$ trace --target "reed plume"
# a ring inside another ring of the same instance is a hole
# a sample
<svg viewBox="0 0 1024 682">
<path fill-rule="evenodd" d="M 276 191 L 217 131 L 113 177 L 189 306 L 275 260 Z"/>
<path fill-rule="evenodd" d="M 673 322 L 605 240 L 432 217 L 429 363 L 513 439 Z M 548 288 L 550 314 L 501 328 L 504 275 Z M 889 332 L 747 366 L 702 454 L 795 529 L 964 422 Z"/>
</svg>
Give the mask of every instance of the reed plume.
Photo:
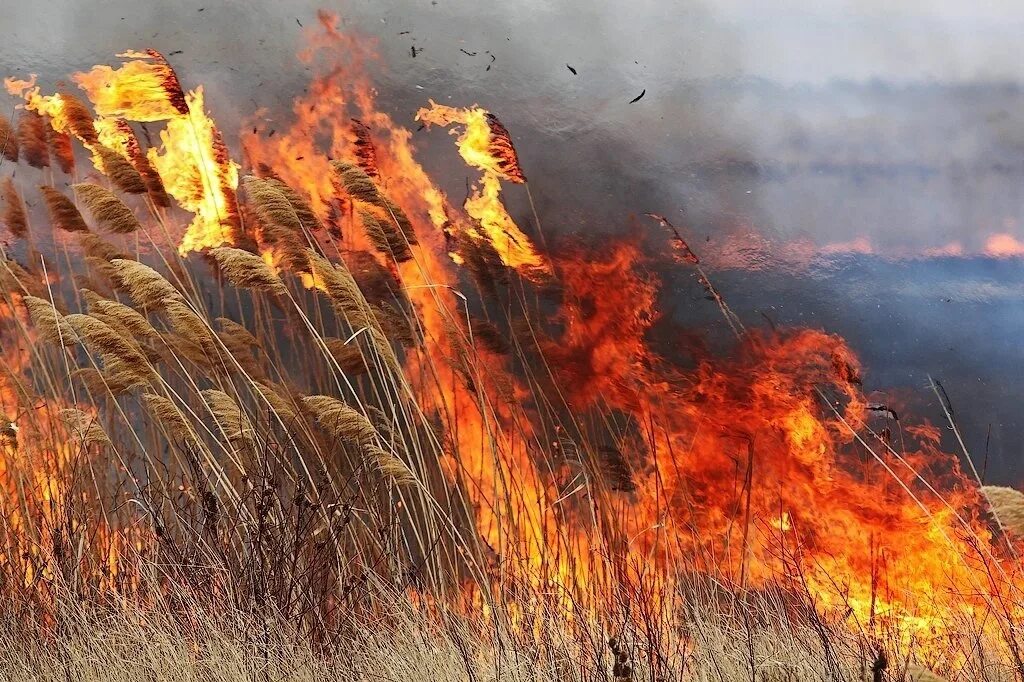
<svg viewBox="0 0 1024 682">
<path fill-rule="evenodd" d="M 104 173 L 119 190 L 130 194 L 143 194 L 147 192 L 147 185 L 140 174 L 125 157 L 107 147 L 97 144 L 92 148 L 99 162 L 97 169 Z"/>
<path fill-rule="evenodd" d="M 400 207 L 381 193 L 376 185 L 363 169 L 356 165 L 341 161 L 332 161 L 332 168 L 348 194 L 356 201 L 375 206 L 382 210 L 382 219 L 389 227 L 393 221 L 409 244 L 416 244 L 417 240 L 410 220 Z"/>
<path fill-rule="evenodd" d="M 182 295 L 165 279 L 149 266 L 130 259 L 114 258 L 110 262 L 114 269 L 117 284 L 126 291 L 137 305 L 149 308 L 162 308 L 166 299 L 180 300 Z"/>
<path fill-rule="evenodd" d="M 262 348 L 263 344 L 244 326 L 236 321 L 228 318 L 220 317 L 215 320 L 221 328 L 224 333 L 234 338 L 240 342 L 250 347 L 258 348 Z"/>
<path fill-rule="evenodd" d="M 297 414 L 291 400 L 285 397 L 280 390 L 268 383 L 260 382 L 253 382 L 254 389 L 263 397 L 270 408 L 282 421 L 288 424 L 296 420 Z"/>
<path fill-rule="evenodd" d="M 247 288 L 277 295 L 287 295 L 287 290 L 283 282 L 266 262 L 259 256 L 240 249 L 229 247 L 218 247 L 209 251 L 218 264 L 225 277 L 236 287 Z"/>
<path fill-rule="evenodd" d="M 26 295 L 22 298 L 34 327 L 42 339 L 60 345 L 69 346 L 77 342 L 77 336 L 62 314 L 58 311 L 50 301 L 30 295 Z"/>
<path fill-rule="evenodd" d="M 397 262 L 405 262 L 411 260 L 413 255 L 405 238 L 388 223 L 384 223 L 368 210 L 360 209 L 358 213 L 364 230 L 371 242 L 378 251 L 393 258 Z"/>
<path fill-rule="evenodd" d="M 335 265 L 312 250 L 307 250 L 306 253 L 314 281 L 319 289 L 326 293 L 337 313 L 341 316 L 355 329 L 370 327 L 373 323 L 370 309 L 357 284 L 349 271 L 341 265 Z"/>
<path fill-rule="evenodd" d="M 78 234 L 78 242 L 87 256 L 100 259 L 107 261 L 112 261 L 115 259 L 128 259 L 128 255 L 116 246 L 106 241 L 102 237 L 90 232 Z"/>
<path fill-rule="evenodd" d="M 371 178 L 357 165 L 342 161 L 333 161 L 331 165 L 346 191 L 354 199 L 366 203 L 379 206 L 383 204 L 383 199 Z"/>
<path fill-rule="evenodd" d="M 397 485 L 412 485 L 417 483 L 417 479 L 407 464 L 398 457 L 376 445 L 370 444 L 363 447 L 364 453 L 382 475 L 386 476 Z"/>
<path fill-rule="evenodd" d="M 252 210 L 260 224 L 259 237 L 264 244 L 271 246 L 271 251 L 293 271 L 299 272 L 307 269 L 306 255 L 304 245 L 308 242 L 302 231 L 302 224 L 295 208 L 278 184 L 272 181 L 247 175 L 241 182 L 247 199 L 247 204 Z"/>
<path fill-rule="evenodd" d="M 97 316 L 101 315 L 117 321 L 119 325 L 134 337 L 146 339 L 153 339 L 158 338 L 159 334 L 149 322 L 147 318 L 134 309 L 117 301 L 107 299 L 88 289 L 81 289 L 80 293 L 86 302 L 90 313 Z"/>
<path fill-rule="evenodd" d="M 129 161 L 142 178 L 151 199 L 158 207 L 171 207 L 171 202 L 160 176 L 149 160 L 130 124 L 124 118 L 117 118 L 114 124 L 117 131 L 124 144 Z"/>
<path fill-rule="evenodd" d="M 344 340 L 332 337 L 325 337 L 323 341 L 328 351 L 340 368 L 346 375 L 353 376 L 366 373 L 368 369 L 362 351 L 355 342 L 345 344 Z"/>
<path fill-rule="evenodd" d="M 130 234 L 141 228 L 139 221 L 128 207 L 110 191 L 97 185 L 86 183 L 79 183 L 72 186 L 76 196 L 103 231 L 118 234 Z"/>
<path fill-rule="evenodd" d="M 362 446 L 370 445 L 377 435 L 377 431 L 369 420 L 362 414 L 341 400 L 330 396 L 322 395 L 302 397 L 301 403 L 328 434 L 342 442 Z"/>
<path fill-rule="evenodd" d="M 93 445 L 108 445 L 110 441 L 109 437 L 98 422 L 96 417 L 88 414 L 76 408 L 67 408 L 60 411 L 59 416 L 68 427 L 72 434 L 86 447 Z"/>
<path fill-rule="evenodd" d="M 63 114 L 66 120 L 68 129 L 86 145 L 91 148 L 99 145 L 98 135 L 94 125 L 92 113 L 88 108 L 77 96 L 65 92 L 60 94 Z"/>
<path fill-rule="evenodd" d="M 310 232 L 317 232 L 324 229 L 324 225 L 305 198 L 278 178 L 265 178 L 265 182 L 280 192 L 290 204 L 295 213 L 300 225 Z"/>
<path fill-rule="evenodd" d="M 47 208 L 51 223 L 55 228 L 72 233 L 82 233 L 89 232 L 89 229 L 80 213 L 72 201 L 55 188 L 48 186 L 41 186 L 40 190 Z"/>
<path fill-rule="evenodd" d="M 13 260 L 0 258 L 0 289 L 7 291 L 15 291 L 33 295 L 41 298 L 47 295 L 45 287 L 37 276 L 29 272 L 17 262 Z"/>
<path fill-rule="evenodd" d="M 251 422 L 236 402 L 224 392 L 217 389 L 209 389 L 200 392 L 223 434 L 236 448 L 251 448 L 255 440 L 255 431 Z"/>
<path fill-rule="evenodd" d="M 24 205 L 11 177 L 5 176 L 0 182 L 0 193 L 3 197 L 4 203 L 3 223 L 13 236 L 20 239 L 26 237 L 28 232 L 27 214 Z"/>
<path fill-rule="evenodd" d="M 46 130 L 48 126 L 42 116 L 33 111 L 26 110 L 19 116 L 18 123 L 17 138 L 21 156 L 31 167 L 40 168 L 49 167 L 49 154 Z"/>
<path fill-rule="evenodd" d="M 155 371 L 137 345 L 117 332 L 102 321 L 89 315 L 76 313 L 65 316 L 65 321 L 75 332 L 80 340 L 91 350 L 97 354 L 116 359 L 122 363 L 126 369 L 136 373 L 147 381 L 155 378 Z"/>
<path fill-rule="evenodd" d="M 198 441 L 198 437 L 191 425 L 182 412 L 170 399 L 160 395 L 151 393 L 143 393 L 140 397 L 140 401 L 155 422 L 161 425 L 168 436 L 174 441 L 180 444 L 190 444 Z"/>
<path fill-rule="evenodd" d="M 47 132 L 47 138 L 51 157 L 56 159 L 59 167 L 64 174 L 69 175 L 73 174 L 75 167 L 75 160 L 74 151 L 70 135 L 66 133 L 59 131 L 52 127 L 48 127 Z"/>
<path fill-rule="evenodd" d="M 176 333 L 180 336 L 197 345 L 207 354 L 217 353 L 218 346 L 213 333 L 204 319 L 197 314 L 179 297 L 168 297 L 161 302 L 161 306 Z"/>
<path fill-rule="evenodd" d="M 983 486 L 981 489 L 999 522 L 1007 532 L 1024 538 L 1024 493 L 1013 488 L 998 486 Z"/>
<path fill-rule="evenodd" d="M 354 139 L 354 155 L 360 168 L 365 172 L 367 176 L 375 180 L 379 179 L 380 175 L 377 158 L 376 150 L 373 143 L 369 127 L 356 119 L 352 119 L 351 129 Z"/>
<path fill-rule="evenodd" d="M 19 158 L 19 148 L 17 136 L 13 127 L 9 119 L 0 114 L 0 156 L 12 162 L 17 162 Z"/>
<path fill-rule="evenodd" d="M 494 114 L 487 112 L 486 119 L 490 132 L 488 151 L 491 156 L 497 160 L 497 166 L 507 179 L 515 183 L 521 184 L 526 182 L 526 178 L 519 161 L 517 153 L 513 145 L 509 132 Z"/>
<path fill-rule="evenodd" d="M 250 206 L 260 222 L 266 225 L 272 225 L 283 228 L 291 232 L 301 234 L 302 226 L 295 209 L 280 188 L 269 180 L 264 179 L 253 176 L 245 176 L 241 182 Z"/>
</svg>

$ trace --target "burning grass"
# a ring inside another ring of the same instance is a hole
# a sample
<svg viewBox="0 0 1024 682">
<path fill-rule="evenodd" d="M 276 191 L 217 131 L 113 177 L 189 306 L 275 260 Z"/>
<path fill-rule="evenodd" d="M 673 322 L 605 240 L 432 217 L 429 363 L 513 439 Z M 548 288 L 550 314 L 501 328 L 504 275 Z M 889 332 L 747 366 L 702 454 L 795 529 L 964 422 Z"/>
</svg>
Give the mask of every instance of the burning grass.
<svg viewBox="0 0 1024 682">
<path fill-rule="evenodd" d="M 366 77 L 347 62 L 361 51 L 325 14 L 303 57 L 325 68 L 308 95 L 295 103 L 296 123 L 275 137 L 246 136 L 243 163 L 233 160 L 197 89 L 185 93 L 169 64 L 155 52 L 122 54 L 130 62 L 74 76 L 97 112 L 68 95 L 44 96 L 31 81 L 7 81 L 35 119 L 81 142 L 106 181 L 74 183 L 74 199 L 47 183 L 40 191 L 4 182 L 5 222 L 14 243 L 1 254 L 0 420 L 0 577 L 8 620 L 0 668 L 9 677 L 133 679 L 146 667 L 168 677 L 375 679 L 895 679 L 933 669 L 955 679 L 1020 679 L 1021 573 L 1015 491 L 979 488 L 939 446 L 938 430 L 867 404 L 857 359 L 841 338 L 813 329 L 753 332 L 733 314 L 702 268 L 696 274 L 737 338 L 729 354 L 713 355 L 691 333 L 677 358 L 656 354 L 648 340 L 660 326 L 653 251 L 679 267 L 701 267 L 677 228 L 661 233 L 596 249 L 537 248 L 501 202 L 502 182 L 526 182 L 508 131 L 484 109 L 430 106 L 418 114 L 427 123 L 459 126 L 458 151 L 483 175 L 462 209 L 452 206 L 416 160 L 410 132 L 376 109 Z M 163 123 L 159 146 L 143 151 L 131 122 Z M 23 193 L 45 203 L 49 216 L 27 216 Z M 18 128 L 19 156 L 32 166 L 31 142 Z"/>
</svg>

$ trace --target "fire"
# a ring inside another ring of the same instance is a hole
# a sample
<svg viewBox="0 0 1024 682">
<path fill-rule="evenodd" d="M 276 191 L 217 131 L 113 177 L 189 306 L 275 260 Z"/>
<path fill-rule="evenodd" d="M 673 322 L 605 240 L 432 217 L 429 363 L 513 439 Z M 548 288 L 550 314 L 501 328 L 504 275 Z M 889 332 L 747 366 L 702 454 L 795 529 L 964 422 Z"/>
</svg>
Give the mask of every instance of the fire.
<svg viewBox="0 0 1024 682">
<path fill-rule="evenodd" d="M 468 232 L 475 239 L 487 239 L 503 262 L 528 277 L 535 279 L 548 272 L 548 267 L 529 239 L 514 222 L 501 200 L 501 179 L 516 183 L 526 183 L 508 133 L 495 116 L 480 107 L 460 109 L 438 104 L 430 100 L 430 106 L 419 110 L 415 118 L 427 124 L 447 126 L 457 123 L 465 127 L 457 139 L 459 153 L 467 164 L 482 171 L 481 183 L 466 200 L 464 207 L 467 213 L 479 225 L 480 233 L 472 227 Z"/>
<path fill-rule="evenodd" d="M 103 165 L 95 151 L 96 144 L 102 144 L 126 157 L 145 180 L 158 205 L 163 204 L 162 193 L 164 187 L 182 208 L 195 214 L 178 246 L 181 254 L 235 242 L 239 238 L 236 196 L 239 166 L 231 158 L 219 130 L 206 112 L 202 86 L 184 94 L 176 74 L 162 55 L 154 50 L 143 52 L 128 51 L 117 56 L 133 59 L 116 69 L 100 64 L 88 72 L 74 74 L 73 79 L 86 93 L 101 118 L 85 122 L 80 109 L 69 111 L 69 100 L 64 94 L 42 96 L 33 76 L 30 80 L 5 79 L 8 92 L 24 99 L 28 108 L 50 117 L 50 125 L 59 132 L 75 134 L 94 154 L 94 165 L 102 171 Z M 167 121 L 160 133 L 161 148 L 149 150 L 143 159 L 138 141 L 126 121 L 148 122 Z M 155 168 L 163 188 L 157 188 L 153 174 Z"/>
<path fill-rule="evenodd" d="M 129 51 L 116 55 L 134 60 L 125 63 L 116 70 L 106 65 L 98 65 L 88 72 L 74 74 L 71 79 L 85 91 L 100 116 L 126 119 L 143 122 L 169 120 L 188 116 L 192 107 L 184 95 L 176 74 L 162 55 L 153 49 L 143 52 Z"/>
<path fill-rule="evenodd" d="M 171 119 L 160 133 L 162 144 L 159 149 L 149 149 L 148 158 L 159 174 L 167 191 L 185 209 L 195 214 L 178 247 L 181 254 L 231 243 L 237 239 L 238 214 L 235 193 L 238 183 L 239 165 L 231 159 L 218 129 L 206 113 L 204 108 L 203 89 L 200 87 L 186 95 L 189 114 Z"/>
<path fill-rule="evenodd" d="M 650 272 L 655 264 L 694 269 L 702 262 L 676 231 L 658 244 L 665 257 L 652 257 L 636 238 L 588 251 L 560 247 L 542 256 L 501 203 L 501 182 L 526 183 L 507 129 L 482 107 L 456 108 L 430 103 L 415 118 L 430 125 L 456 125 L 459 154 L 482 175 L 461 211 L 452 206 L 418 160 L 412 133 L 379 110 L 363 65 L 373 51 L 338 31 L 335 19 L 326 13 L 300 58 L 311 65 L 326 60 L 307 95 L 295 99 L 292 123 L 243 135 L 246 172 L 290 188 L 315 217 L 301 235 L 333 260 L 353 262 L 375 245 L 359 215 L 367 211 L 406 241 L 401 259 L 378 247 L 368 258 L 396 280 L 416 322 L 393 384 L 437 430 L 425 429 L 426 452 L 438 462 L 450 497 L 468 500 L 473 529 L 490 562 L 478 584 L 512 578 L 533 589 L 562 587 L 564 603 L 597 613 L 622 585 L 632 586 L 665 612 L 688 571 L 730 587 L 806 595 L 816 609 L 877 641 L 887 637 L 920 643 L 954 636 L 961 618 L 987 629 L 986 614 L 998 602 L 1019 620 L 1021 583 L 983 517 L 978 489 L 940 449 L 935 428 L 895 424 L 908 438 L 897 447 L 865 400 L 857 357 L 841 338 L 814 329 L 738 333 L 734 348 L 716 356 L 700 333 L 675 330 L 658 312 L 659 280 Z M 132 53 L 119 69 L 100 66 L 74 77 L 96 108 L 98 142 L 140 164 L 140 147 L 128 121 L 165 121 L 160 146 L 144 156 L 181 207 L 195 214 L 178 247 L 180 254 L 241 241 L 235 193 L 240 171 L 203 101 L 201 86 L 184 95 L 174 72 L 158 52 Z M 501 266 L 473 276 L 499 278 L 512 268 L 530 280 L 559 283 L 558 294 L 538 293 L 552 314 L 539 321 L 522 299 L 510 303 L 484 290 L 478 302 L 467 296 L 471 262 L 458 241 L 494 250 Z M 31 82 L 8 82 L 8 87 L 59 130 L 71 130 L 60 94 L 44 98 Z M 477 337 L 483 328 L 522 350 L 516 353 L 486 347 Z M 265 261 L 281 272 L 292 266 L 271 244 L 262 244 Z M 41 480 L 38 493 L 44 499 L 61 497 L 60 481 Z M 652 338 L 671 333 L 676 356 L 656 352 Z M 872 245 L 856 239 L 832 250 L 869 254 Z M 306 285 L 327 289 L 315 272 L 303 271 Z M 698 280 L 727 309 L 702 269 Z M 989 249 L 1004 254 L 1017 246 L 1004 239 Z M 11 353 L 3 361 L 19 368 L 28 361 Z M 338 177 L 351 170 L 348 187 Z"/>
</svg>

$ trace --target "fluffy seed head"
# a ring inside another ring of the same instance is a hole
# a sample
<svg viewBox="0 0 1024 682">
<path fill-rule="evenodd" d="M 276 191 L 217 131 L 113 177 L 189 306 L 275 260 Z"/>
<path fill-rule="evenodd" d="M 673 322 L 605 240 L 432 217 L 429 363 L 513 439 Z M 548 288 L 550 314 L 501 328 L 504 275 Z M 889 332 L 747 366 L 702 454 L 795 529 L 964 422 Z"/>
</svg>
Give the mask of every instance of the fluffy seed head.
<svg viewBox="0 0 1024 682">
<path fill-rule="evenodd" d="M 27 216 L 24 205 L 11 177 L 5 176 L 0 183 L 0 189 L 4 202 L 3 223 L 14 237 L 23 238 L 28 234 Z"/>
<path fill-rule="evenodd" d="M 88 183 L 79 183 L 72 186 L 76 196 L 100 227 L 107 232 L 119 234 L 129 234 L 135 232 L 141 227 L 133 212 L 119 199 L 108 190 L 100 186 Z"/>
<path fill-rule="evenodd" d="M 40 188 L 52 225 L 56 228 L 68 232 L 90 232 L 83 218 L 73 202 L 56 189 L 49 186 L 41 186 Z"/>
<path fill-rule="evenodd" d="M 999 486 L 985 486 L 981 489 L 992 508 L 994 514 L 1007 532 L 1024 537 L 1024 493 L 1012 488 Z"/>
<path fill-rule="evenodd" d="M 363 446 L 370 444 L 377 434 L 376 430 L 366 417 L 339 399 L 323 395 L 302 397 L 302 402 L 316 420 L 329 434 L 343 442 Z"/>
<path fill-rule="evenodd" d="M 228 280 L 237 287 L 253 289 L 283 296 L 287 291 L 282 281 L 265 261 L 259 256 L 243 250 L 231 247 L 220 247 L 209 250 Z"/>
</svg>

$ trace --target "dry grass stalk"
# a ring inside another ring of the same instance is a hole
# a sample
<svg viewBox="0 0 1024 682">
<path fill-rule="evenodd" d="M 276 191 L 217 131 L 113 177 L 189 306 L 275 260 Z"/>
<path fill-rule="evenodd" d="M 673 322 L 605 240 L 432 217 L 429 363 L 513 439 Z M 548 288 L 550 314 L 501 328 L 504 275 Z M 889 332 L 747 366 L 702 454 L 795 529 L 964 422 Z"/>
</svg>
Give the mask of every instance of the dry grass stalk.
<svg viewBox="0 0 1024 682">
<path fill-rule="evenodd" d="M 23 299 L 33 325 L 42 339 L 59 345 L 70 346 L 77 342 L 77 336 L 62 314 L 58 311 L 50 301 L 27 294 Z"/>
<path fill-rule="evenodd" d="M 287 295 L 287 290 L 283 282 L 266 262 L 259 256 L 240 249 L 229 247 L 218 247 L 209 251 L 228 280 L 237 287 L 252 289 L 276 295 Z"/>
<path fill-rule="evenodd" d="M 68 175 L 74 174 L 75 166 L 75 158 L 71 138 L 68 134 L 49 127 L 47 130 L 47 136 L 50 154 L 57 162 L 62 172 Z"/>
<path fill-rule="evenodd" d="M 35 112 L 26 110 L 19 117 L 18 121 L 17 138 L 21 156 L 31 167 L 40 168 L 49 167 L 49 156 L 47 135 L 46 131 L 48 126 L 42 116 Z"/>
<path fill-rule="evenodd" d="M 985 486 L 980 489 L 991 506 L 996 518 L 1007 532 L 1024 538 L 1024 493 L 1013 488 L 998 486 Z"/>
<path fill-rule="evenodd" d="M 93 150 L 99 160 L 98 170 L 105 174 L 118 189 L 129 194 L 145 194 L 147 190 L 147 185 L 140 174 L 125 157 L 110 149 L 101 145 L 96 145 Z"/>
<path fill-rule="evenodd" d="M 17 162 L 19 158 L 19 148 L 17 136 L 13 127 L 9 119 L 0 114 L 0 156 L 12 162 Z"/>
<path fill-rule="evenodd" d="M 3 223 L 13 236 L 20 239 L 26 237 L 28 233 L 27 215 L 24 204 L 15 186 L 11 177 L 7 176 L 0 181 L 0 193 L 3 197 L 4 203 Z"/>
<path fill-rule="evenodd" d="M 56 228 L 66 232 L 79 233 L 89 232 L 89 229 L 80 213 L 73 202 L 56 189 L 49 186 L 40 186 L 52 225 Z"/>
<path fill-rule="evenodd" d="M 369 420 L 362 414 L 341 400 L 330 396 L 322 395 L 302 397 L 301 402 L 317 422 L 333 437 L 344 443 L 365 446 L 370 445 L 377 435 L 377 431 Z"/>
<path fill-rule="evenodd" d="M 96 416 L 88 414 L 76 408 L 67 408 L 60 411 L 59 415 L 61 419 L 69 428 L 74 436 L 85 446 L 98 445 L 106 445 L 110 443 L 110 439 L 98 422 Z"/>
<path fill-rule="evenodd" d="M 114 269 L 118 285 L 123 288 L 137 305 L 149 308 L 161 308 L 167 299 L 181 300 L 181 295 L 169 282 L 153 269 L 146 265 L 130 259 L 114 258 L 110 262 Z"/>
<path fill-rule="evenodd" d="M 108 190 L 97 185 L 86 183 L 79 183 L 72 186 L 76 196 L 100 227 L 104 231 L 117 234 L 129 234 L 141 229 L 141 225 L 132 211 L 119 199 Z"/>
<path fill-rule="evenodd" d="M 82 381 L 91 396 L 98 397 L 107 395 L 118 396 L 134 388 L 147 386 L 148 382 L 136 372 L 131 370 L 115 359 L 107 358 L 102 371 L 91 367 L 81 368 L 75 371 L 73 376 Z"/>
</svg>

